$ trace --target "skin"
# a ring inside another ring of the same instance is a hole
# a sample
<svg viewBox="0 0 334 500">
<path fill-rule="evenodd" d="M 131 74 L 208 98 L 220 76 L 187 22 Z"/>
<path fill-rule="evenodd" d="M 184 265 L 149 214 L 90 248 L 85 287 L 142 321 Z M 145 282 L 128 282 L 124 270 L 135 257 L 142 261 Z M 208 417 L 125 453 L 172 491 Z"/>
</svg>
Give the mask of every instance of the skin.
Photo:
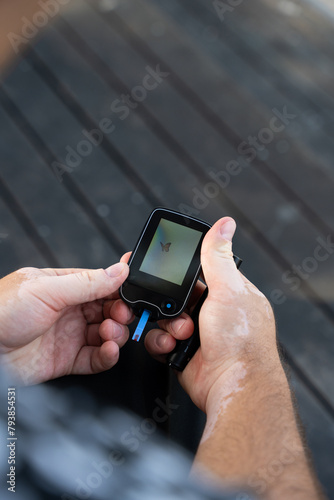
<svg viewBox="0 0 334 500">
<path fill-rule="evenodd" d="M 126 325 L 133 319 L 131 312 L 118 298 L 118 288 L 126 278 L 129 270 L 127 264 L 117 264 L 106 270 L 58 269 L 45 269 L 25 268 L 11 274 L 0 280 L 0 350 L 2 363 L 8 365 L 24 384 L 32 384 L 71 374 L 91 374 L 110 369 L 118 361 L 119 349 L 128 340 L 128 329 Z"/>
</svg>

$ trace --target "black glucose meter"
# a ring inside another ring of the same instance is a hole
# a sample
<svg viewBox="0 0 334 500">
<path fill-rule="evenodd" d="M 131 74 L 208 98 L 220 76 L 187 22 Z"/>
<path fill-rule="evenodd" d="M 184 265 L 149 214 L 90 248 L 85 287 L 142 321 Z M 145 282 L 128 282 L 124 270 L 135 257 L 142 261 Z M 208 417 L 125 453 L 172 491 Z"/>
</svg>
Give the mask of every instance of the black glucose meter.
<svg viewBox="0 0 334 500">
<path fill-rule="evenodd" d="M 130 306 L 136 316 L 141 318 L 132 339 L 139 341 L 148 321 L 157 321 L 163 319 L 171 319 L 180 315 L 186 307 L 199 277 L 201 270 L 200 254 L 203 240 L 211 225 L 203 221 L 166 208 L 156 208 L 149 217 L 129 260 L 130 273 L 127 279 L 120 288 L 120 296 L 126 304 Z M 172 354 L 175 362 L 169 363 L 173 368 L 182 370 L 199 345 L 199 337 L 198 332 L 185 342 L 184 349 L 187 355 L 183 356 L 180 349 L 176 348 Z M 206 297 L 205 293 L 194 311 L 198 317 L 200 308 Z M 234 257 L 237 267 L 241 264 L 241 259 Z M 195 325 L 199 318 L 193 318 Z"/>
<path fill-rule="evenodd" d="M 129 276 L 120 289 L 120 296 L 131 308 L 136 315 L 141 317 L 144 310 L 149 312 L 151 321 L 174 318 L 180 315 L 186 307 L 192 291 L 198 279 L 201 269 L 200 259 L 201 245 L 205 235 L 211 227 L 208 223 L 202 221 L 168 209 L 157 208 L 150 214 L 129 261 L 130 272 Z"/>
</svg>

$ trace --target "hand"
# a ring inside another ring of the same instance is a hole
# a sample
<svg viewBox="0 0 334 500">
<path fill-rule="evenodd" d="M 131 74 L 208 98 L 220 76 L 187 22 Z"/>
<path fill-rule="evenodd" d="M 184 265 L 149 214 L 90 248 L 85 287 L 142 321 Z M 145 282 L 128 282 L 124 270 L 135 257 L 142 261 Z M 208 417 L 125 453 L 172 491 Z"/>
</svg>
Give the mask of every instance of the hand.
<svg viewBox="0 0 334 500">
<path fill-rule="evenodd" d="M 37 383 L 69 374 L 90 374 L 109 369 L 118 362 L 119 350 L 128 338 L 128 329 L 126 325 L 134 318 L 128 308 L 119 298 L 117 290 L 128 276 L 128 265 L 119 263 L 105 270 L 61 269 L 47 269 L 25 268 L 15 272 L 0 280 L 0 350 L 2 363 L 9 365 L 25 384 Z"/>
<path fill-rule="evenodd" d="M 254 370 L 270 371 L 275 367 L 281 368 L 276 345 L 275 323 L 271 307 L 265 296 L 238 271 L 234 263 L 231 243 L 236 227 L 234 220 L 226 217 L 217 222 L 205 237 L 202 247 L 202 254 L 201 258 L 204 276 L 209 289 L 209 294 L 201 310 L 199 320 L 201 346 L 184 371 L 179 374 L 179 380 L 194 402 L 201 409 L 207 413 L 210 399 L 214 400 L 216 392 L 227 391 L 232 379 L 237 381 Z M 156 357 L 161 358 L 174 348 L 176 339 L 189 338 L 194 328 L 189 316 L 184 313 L 181 317 L 171 321 L 164 321 L 160 323 L 161 330 L 153 330 L 147 334 L 145 341 L 148 351 Z M 196 293 L 198 296 L 201 285 L 198 285 Z"/>
</svg>

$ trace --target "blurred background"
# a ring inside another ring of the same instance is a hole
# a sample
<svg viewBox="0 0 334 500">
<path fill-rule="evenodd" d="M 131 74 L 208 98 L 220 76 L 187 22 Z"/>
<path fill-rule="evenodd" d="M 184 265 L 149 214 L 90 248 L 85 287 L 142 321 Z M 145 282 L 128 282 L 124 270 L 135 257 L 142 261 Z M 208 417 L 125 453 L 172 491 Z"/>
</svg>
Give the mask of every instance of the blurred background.
<svg viewBox="0 0 334 500">
<path fill-rule="evenodd" d="M 334 498 L 333 450 L 334 446 L 334 230 L 334 151 L 333 132 L 334 110 L 334 10 L 329 0 L 315 2 L 304 0 L 221 0 L 50 0 L 26 2 L 1 1 L 2 73 L 0 93 L 1 153 L 0 176 L 0 273 L 1 277 L 21 267 L 107 267 L 133 246 L 144 223 L 154 206 L 166 206 L 212 222 L 225 215 L 233 216 L 239 224 L 233 251 L 244 259 L 243 272 L 268 296 L 275 310 L 278 330 L 316 470 L 329 497 Z M 72 377 L 49 383 L 65 389 L 85 387 L 101 405 L 118 404 L 148 418 L 161 403 L 170 409 L 162 428 L 174 440 L 195 452 L 205 419 L 184 394 L 167 368 L 150 359 L 141 345 L 129 342 L 123 349 L 119 365 L 106 374 L 89 377 Z"/>
</svg>

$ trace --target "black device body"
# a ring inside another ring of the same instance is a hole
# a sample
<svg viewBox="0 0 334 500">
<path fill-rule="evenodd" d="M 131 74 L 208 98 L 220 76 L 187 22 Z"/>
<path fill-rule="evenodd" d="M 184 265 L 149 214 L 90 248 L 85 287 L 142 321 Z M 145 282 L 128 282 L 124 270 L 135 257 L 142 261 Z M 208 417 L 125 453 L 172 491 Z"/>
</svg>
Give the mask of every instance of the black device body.
<svg viewBox="0 0 334 500">
<path fill-rule="evenodd" d="M 155 321 L 163 319 L 171 319 L 180 315 L 186 307 L 201 270 L 200 255 L 202 242 L 211 225 L 198 219 L 164 208 L 157 208 L 150 214 L 129 261 L 130 272 L 127 279 L 120 288 L 120 296 L 131 308 L 136 316 L 140 317 L 145 309 L 150 312 L 150 321 Z"/>
</svg>

